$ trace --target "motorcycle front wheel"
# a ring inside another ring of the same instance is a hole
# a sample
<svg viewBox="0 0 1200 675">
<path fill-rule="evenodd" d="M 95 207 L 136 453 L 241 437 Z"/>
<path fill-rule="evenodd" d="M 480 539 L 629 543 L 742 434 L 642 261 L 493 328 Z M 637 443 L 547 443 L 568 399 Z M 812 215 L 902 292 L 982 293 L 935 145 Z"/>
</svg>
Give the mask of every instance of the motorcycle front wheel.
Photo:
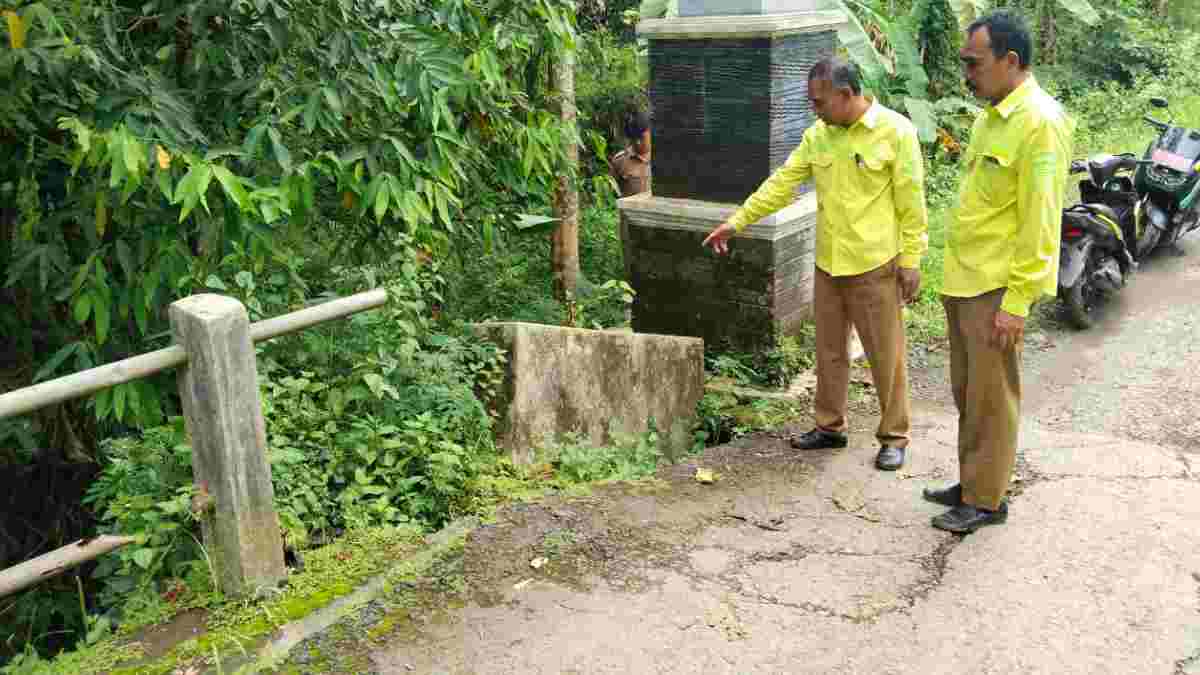
<svg viewBox="0 0 1200 675">
<path fill-rule="evenodd" d="M 1096 321 L 1095 309 L 1099 299 L 1099 293 L 1090 282 L 1094 267 L 1092 258 L 1089 254 L 1083 272 L 1071 286 L 1060 290 L 1060 296 L 1066 309 L 1067 317 L 1070 324 L 1077 329 L 1086 330 L 1093 327 Z"/>
<path fill-rule="evenodd" d="M 1135 259 L 1140 262 L 1153 251 L 1159 242 L 1163 232 L 1152 224 L 1148 215 L 1143 212 L 1138 216 L 1137 237 L 1134 243 Z M 1146 201 L 1138 207 L 1143 211 L 1146 207 Z"/>
</svg>

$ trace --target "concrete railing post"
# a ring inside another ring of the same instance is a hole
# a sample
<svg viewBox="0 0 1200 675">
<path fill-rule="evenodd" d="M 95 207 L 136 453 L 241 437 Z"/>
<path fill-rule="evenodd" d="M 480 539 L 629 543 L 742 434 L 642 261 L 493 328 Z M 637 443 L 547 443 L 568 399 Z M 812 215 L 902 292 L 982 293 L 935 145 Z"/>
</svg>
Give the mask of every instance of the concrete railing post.
<svg viewBox="0 0 1200 675">
<path fill-rule="evenodd" d="M 179 386 L 187 429 L 192 443 L 194 476 L 203 513 L 202 528 L 205 545 L 214 564 L 220 590 L 232 596 L 276 586 L 285 578 L 282 537 L 275 508 L 270 468 L 267 460 L 265 428 L 257 382 L 255 355 L 247 312 L 242 304 L 233 298 L 205 293 L 177 301 L 170 306 L 170 319 L 176 342 L 186 350 L 189 362 L 179 371 Z"/>
</svg>

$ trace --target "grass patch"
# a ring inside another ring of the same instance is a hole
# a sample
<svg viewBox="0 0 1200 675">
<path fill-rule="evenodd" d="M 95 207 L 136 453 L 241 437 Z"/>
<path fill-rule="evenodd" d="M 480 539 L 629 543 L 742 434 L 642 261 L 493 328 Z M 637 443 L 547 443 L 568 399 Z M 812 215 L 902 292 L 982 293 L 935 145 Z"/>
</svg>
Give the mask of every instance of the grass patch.
<svg viewBox="0 0 1200 675">
<path fill-rule="evenodd" d="M 33 657 L 12 662 L 4 672 L 22 675 L 82 675 L 104 673 L 127 675 L 166 675 L 177 672 L 186 672 L 188 668 L 232 663 L 235 659 L 248 657 L 257 646 L 284 624 L 308 615 L 355 590 L 359 584 L 393 566 L 400 560 L 421 561 L 419 553 L 424 543 L 423 532 L 415 527 L 403 528 L 378 528 L 353 531 L 334 543 L 306 553 L 304 569 L 289 574 L 287 587 L 268 600 L 256 601 L 249 599 L 228 602 L 213 608 L 206 618 L 204 634 L 178 643 L 157 658 L 147 659 L 144 646 L 124 634 L 111 636 L 95 644 L 62 654 L 50 661 Z"/>
<path fill-rule="evenodd" d="M 229 663 L 253 657 L 260 645 L 283 625 L 309 615 L 357 589 L 364 582 L 394 566 L 398 560 L 410 560 L 394 573 L 400 578 L 414 578 L 424 572 L 434 552 L 425 549 L 423 529 L 416 527 L 355 529 L 329 545 L 304 553 L 304 568 L 289 575 L 287 587 L 272 598 L 260 600 L 211 601 L 203 635 L 179 643 L 157 658 L 148 659 L 144 647 L 131 639 L 129 630 L 47 661 L 34 654 L 19 659 L 3 672 L 15 675 L 80 675 L 90 673 L 111 673 L 125 675 L 165 675 L 196 666 L 213 667 L 220 662 L 227 673 Z M 551 494 L 585 495 L 593 484 L 622 480 L 640 480 L 653 475 L 663 458 L 655 431 L 639 434 L 615 434 L 611 445 L 597 446 L 577 436 L 567 436 L 545 446 L 539 456 L 542 462 L 526 468 L 498 458 L 496 470 L 486 472 L 470 490 L 478 497 L 471 510 L 485 518 L 506 503 L 537 500 Z M 566 530 L 544 542 L 548 557 L 569 546 L 574 534 Z M 188 606 L 173 605 L 163 610 L 155 623 L 162 624 Z"/>
</svg>

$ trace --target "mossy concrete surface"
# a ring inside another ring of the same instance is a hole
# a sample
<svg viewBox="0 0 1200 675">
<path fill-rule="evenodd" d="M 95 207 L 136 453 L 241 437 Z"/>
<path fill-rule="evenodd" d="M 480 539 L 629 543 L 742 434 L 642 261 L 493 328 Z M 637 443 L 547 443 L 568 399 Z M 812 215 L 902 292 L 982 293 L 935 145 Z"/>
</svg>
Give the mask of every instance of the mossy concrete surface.
<svg viewBox="0 0 1200 675">
<path fill-rule="evenodd" d="M 612 432 L 637 433 L 647 430 L 652 419 L 660 435 L 660 446 L 667 456 L 681 456 L 690 446 L 698 403 L 703 393 L 703 341 L 695 338 L 576 329 L 525 323 L 489 323 L 477 325 L 478 333 L 509 351 L 509 369 L 502 401 L 498 440 L 518 464 L 532 462 L 535 449 L 568 433 L 579 433 L 598 446 L 610 443 Z"/>
</svg>

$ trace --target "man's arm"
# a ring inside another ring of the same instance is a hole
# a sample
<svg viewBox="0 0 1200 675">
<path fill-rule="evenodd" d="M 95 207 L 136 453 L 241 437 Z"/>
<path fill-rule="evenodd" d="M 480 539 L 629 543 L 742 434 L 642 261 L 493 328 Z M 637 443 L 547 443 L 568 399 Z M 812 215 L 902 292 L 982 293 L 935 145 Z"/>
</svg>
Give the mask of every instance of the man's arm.
<svg viewBox="0 0 1200 675">
<path fill-rule="evenodd" d="M 898 263 L 901 268 L 920 270 L 920 262 L 928 247 L 928 219 L 925 196 L 923 156 L 915 129 L 911 127 L 901 127 L 898 131 L 897 157 L 893 164 L 893 199 L 901 240 L 901 253 Z"/>
<path fill-rule="evenodd" d="M 1053 273 L 1054 255 L 1058 242 L 1065 185 L 1060 179 L 1058 167 L 1070 151 L 1063 144 L 1051 123 L 1045 121 L 1033 133 L 1026 146 L 1025 151 L 1018 156 L 1017 216 L 1018 224 L 1007 289 L 1000 310 L 1016 317 L 1027 317 L 1032 304 L 1041 294 L 1044 281 Z"/>
<path fill-rule="evenodd" d="M 799 146 L 790 154 L 785 164 L 775 171 L 745 202 L 728 222 L 733 225 L 737 232 L 741 232 L 747 226 L 791 204 L 794 200 L 797 186 L 810 179 L 812 175 L 810 155 L 810 134 L 806 131 Z"/>
</svg>

